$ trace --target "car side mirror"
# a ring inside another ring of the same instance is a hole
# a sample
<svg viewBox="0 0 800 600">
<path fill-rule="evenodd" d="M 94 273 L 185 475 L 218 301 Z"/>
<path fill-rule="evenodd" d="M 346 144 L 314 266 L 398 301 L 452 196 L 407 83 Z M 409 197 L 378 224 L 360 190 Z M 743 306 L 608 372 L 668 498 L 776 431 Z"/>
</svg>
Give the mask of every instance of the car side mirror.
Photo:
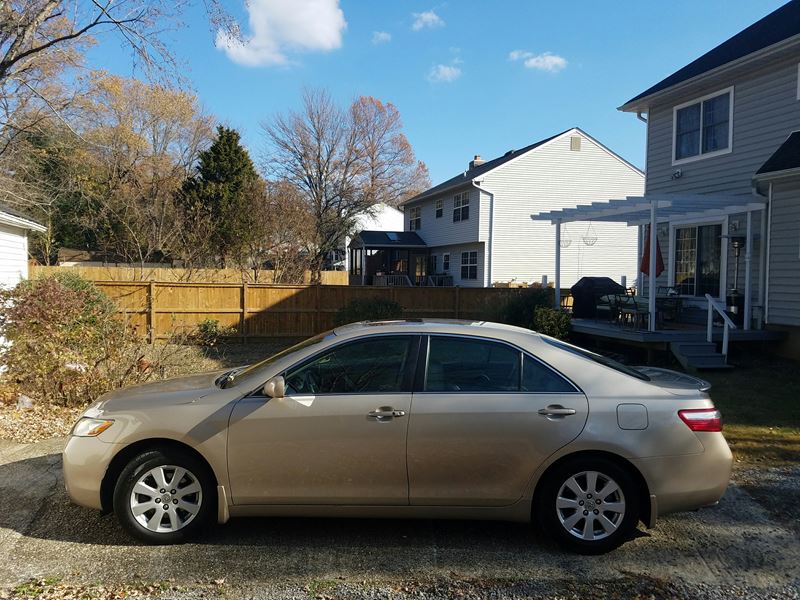
<svg viewBox="0 0 800 600">
<path fill-rule="evenodd" d="M 285 395 L 285 381 L 283 376 L 280 375 L 273 377 L 266 382 L 263 388 L 264 395 L 270 398 L 283 398 Z"/>
</svg>

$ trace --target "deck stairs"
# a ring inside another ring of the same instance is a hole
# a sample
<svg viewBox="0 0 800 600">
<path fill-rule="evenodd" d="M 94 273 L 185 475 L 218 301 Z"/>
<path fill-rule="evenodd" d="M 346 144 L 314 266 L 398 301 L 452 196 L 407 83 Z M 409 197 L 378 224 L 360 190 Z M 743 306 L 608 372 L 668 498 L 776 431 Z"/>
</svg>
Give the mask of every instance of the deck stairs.
<svg viewBox="0 0 800 600">
<path fill-rule="evenodd" d="M 693 371 L 711 369 L 730 369 L 731 367 L 726 361 L 726 357 L 718 351 L 716 343 L 711 343 L 704 341 L 676 341 L 669 344 L 670 351 L 684 368 L 688 371 Z"/>
</svg>

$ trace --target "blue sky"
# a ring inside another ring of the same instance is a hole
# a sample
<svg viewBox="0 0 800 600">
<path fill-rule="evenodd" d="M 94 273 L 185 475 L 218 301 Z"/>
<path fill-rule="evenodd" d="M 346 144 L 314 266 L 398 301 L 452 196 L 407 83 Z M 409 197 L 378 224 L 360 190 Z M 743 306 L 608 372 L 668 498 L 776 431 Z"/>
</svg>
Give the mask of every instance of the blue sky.
<svg viewBox="0 0 800 600">
<path fill-rule="evenodd" d="M 257 162 L 265 145 L 258 125 L 281 111 L 298 106 L 303 86 L 326 87 L 342 104 L 359 95 L 371 95 L 398 106 L 407 134 L 419 158 L 427 163 L 434 184 L 461 172 L 475 153 L 488 159 L 577 125 L 640 168 L 644 163 L 645 126 L 633 115 L 617 112 L 617 106 L 784 3 L 780 0 L 673 0 L 669 2 L 577 1 L 564 2 L 451 0 L 442 2 L 362 0 L 250 0 L 248 10 L 237 0 L 226 0 L 253 40 L 245 48 L 220 49 L 200 6 L 187 13 L 185 26 L 171 35 L 174 50 L 203 106 L 221 121 L 238 129 Z M 103 42 L 90 53 L 91 65 L 131 76 L 130 58 L 113 42 Z"/>
</svg>

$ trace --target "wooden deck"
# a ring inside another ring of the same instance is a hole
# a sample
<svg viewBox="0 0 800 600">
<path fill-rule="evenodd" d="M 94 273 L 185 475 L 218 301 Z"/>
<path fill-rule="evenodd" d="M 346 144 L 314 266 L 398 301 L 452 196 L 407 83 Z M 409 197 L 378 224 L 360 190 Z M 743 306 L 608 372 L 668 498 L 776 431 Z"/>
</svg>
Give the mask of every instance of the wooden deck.
<svg viewBox="0 0 800 600">
<path fill-rule="evenodd" d="M 662 347 L 674 342 L 706 342 L 706 327 L 699 325 L 679 323 L 654 332 L 620 327 L 619 325 L 602 320 L 574 318 L 570 327 L 574 333 L 586 335 L 611 341 L 611 340 L 638 345 L 654 345 Z M 780 341 L 784 339 L 786 333 L 778 331 L 731 329 L 730 334 L 730 342 L 757 342 Z M 722 341 L 723 327 L 715 327 L 713 333 L 713 341 L 717 342 Z"/>
</svg>

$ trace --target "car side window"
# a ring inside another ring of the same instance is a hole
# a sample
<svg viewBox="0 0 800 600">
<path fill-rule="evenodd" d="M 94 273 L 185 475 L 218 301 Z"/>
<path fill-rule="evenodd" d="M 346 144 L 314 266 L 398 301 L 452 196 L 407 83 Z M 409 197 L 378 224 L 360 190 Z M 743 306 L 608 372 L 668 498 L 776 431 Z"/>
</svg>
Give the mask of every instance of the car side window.
<svg viewBox="0 0 800 600">
<path fill-rule="evenodd" d="M 456 392 L 461 391 L 484 392 L 515 392 L 520 390 L 520 352 L 512 347 L 496 342 L 465 338 L 441 336 L 431 336 L 429 344 L 429 353 L 425 384 L 425 390 L 431 392 Z"/>
<path fill-rule="evenodd" d="M 561 376 L 540 362 L 526 355 L 523 360 L 522 389 L 523 392 L 539 393 L 553 393 L 576 392 L 575 387 L 569 382 Z"/>
<path fill-rule="evenodd" d="M 287 371 L 285 377 L 287 395 L 302 395 L 364 393 L 385 393 L 402 391 L 405 374 L 410 356 L 414 336 L 377 336 L 344 344 Z"/>
</svg>

